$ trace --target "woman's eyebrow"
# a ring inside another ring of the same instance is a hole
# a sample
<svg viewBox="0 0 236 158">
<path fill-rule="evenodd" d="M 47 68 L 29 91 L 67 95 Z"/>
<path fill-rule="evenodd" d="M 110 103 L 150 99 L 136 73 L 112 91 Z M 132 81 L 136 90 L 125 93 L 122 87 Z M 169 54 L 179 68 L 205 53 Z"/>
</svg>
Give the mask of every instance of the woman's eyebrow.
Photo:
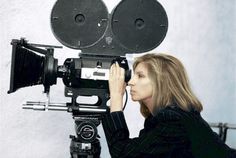
<svg viewBox="0 0 236 158">
<path fill-rule="evenodd" d="M 142 75 L 146 74 L 142 71 L 136 71 L 133 73 L 138 74 L 144 74 Z"/>
</svg>

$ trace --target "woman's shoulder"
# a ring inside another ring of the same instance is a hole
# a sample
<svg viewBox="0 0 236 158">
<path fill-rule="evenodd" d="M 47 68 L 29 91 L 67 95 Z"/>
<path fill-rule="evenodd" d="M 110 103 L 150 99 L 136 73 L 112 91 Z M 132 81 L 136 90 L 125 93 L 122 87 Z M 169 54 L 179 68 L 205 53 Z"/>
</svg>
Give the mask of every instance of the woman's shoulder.
<svg viewBox="0 0 236 158">
<path fill-rule="evenodd" d="M 144 123 L 144 128 L 141 132 L 141 134 L 146 133 L 149 131 L 156 131 L 154 132 L 163 136 L 168 136 L 166 137 L 172 136 L 170 137 L 180 136 L 182 137 L 186 135 L 186 132 L 185 132 L 181 117 L 182 117 L 177 108 L 173 107 L 167 107 L 165 108 L 160 110 L 154 115 L 155 116 L 151 115 L 147 118 L 146 119 Z"/>
</svg>

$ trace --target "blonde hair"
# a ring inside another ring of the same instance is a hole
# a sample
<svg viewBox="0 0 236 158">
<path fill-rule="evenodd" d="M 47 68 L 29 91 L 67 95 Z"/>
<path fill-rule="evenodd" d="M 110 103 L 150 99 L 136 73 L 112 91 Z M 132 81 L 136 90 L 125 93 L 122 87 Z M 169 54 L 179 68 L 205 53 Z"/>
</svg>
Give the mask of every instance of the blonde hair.
<svg viewBox="0 0 236 158">
<path fill-rule="evenodd" d="M 149 72 L 148 73 L 149 78 L 150 78 L 154 88 L 152 97 L 154 106 L 157 111 L 166 107 L 170 105 L 176 105 L 185 111 L 195 110 L 200 112 L 203 108 L 201 103 L 193 93 L 191 89 L 185 69 L 182 63 L 176 58 L 170 55 L 164 54 L 146 54 L 142 56 L 137 57 L 133 65 L 134 70 L 140 62 L 144 63 L 147 67 Z M 140 111 L 143 116 L 147 117 L 151 114 L 145 104 L 140 100 Z"/>
</svg>

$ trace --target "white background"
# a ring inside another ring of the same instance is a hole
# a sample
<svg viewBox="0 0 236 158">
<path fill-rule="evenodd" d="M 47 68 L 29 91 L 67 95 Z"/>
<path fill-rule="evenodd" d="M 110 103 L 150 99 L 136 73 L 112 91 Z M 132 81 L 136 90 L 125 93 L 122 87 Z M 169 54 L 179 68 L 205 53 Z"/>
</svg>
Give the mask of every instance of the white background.
<svg viewBox="0 0 236 158">
<path fill-rule="evenodd" d="M 204 109 L 201 115 L 209 122 L 220 122 L 236 124 L 236 35 L 236 18 L 235 13 L 236 7 L 235 0 L 180 0 L 176 1 L 170 0 L 159 0 L 166 10 L 169 20 L 169 29 L 166 37 L 159 47 L 151 52 L 164 52 L 175 56 L 183 62 L 188 72 L 193 90 L 204 105 Z M 71 114 L 66 112 L 42 112 L 27 110 L 22 110 L 21 106 L 26 100 L 40 101 L 45 101 L 46 97 L 42 93 L 43 89 L 42 85 L 20 89 L 14 93 L 8 95 L 11 63 L 11 48 L 10 41 L 14 38 L 26 37 L 32 43 L 36 43 L 57 45 L 61 45 L 55 38 L 51 31 L 49 18 L 55 0 L 48 1 L 36 0 L 0 0 L 0 30 L 1 80 L 0 131 L 0 157 L 9 158 L 15 157 L 24 158 L 44 158 L 49 157 L 62 158 L 69 157 L 70 134 L 74 134 L 74 124 Z M 125 112 L 131 135 L 131 137 L 137 136 L 139 131 L 143 126 L 143 119 L 139 112 L 139 105 L 129 100 Z M 68 101 L 64 96 L 64 86 L 60 79 L 58 79 L 58 84 L 51 87 L 51 102 L 64 102 Z M 62 50 L 55 50 L 55 58 L 59 58 L 59 64 L 62 64 L 66 58 L 72 57 L 77 57 L 78 51 L 64 47 Z M 102 128 L 99 125 L 99 131 L 101 138 L 102 151 L 101 158 L 110 158 Z M 228 132 L 227 144 L 236 149 L 236 131 L 232 130 Z M 110 12 L 119 2 L 119 0 L 104 0 Z"/>
</svg>

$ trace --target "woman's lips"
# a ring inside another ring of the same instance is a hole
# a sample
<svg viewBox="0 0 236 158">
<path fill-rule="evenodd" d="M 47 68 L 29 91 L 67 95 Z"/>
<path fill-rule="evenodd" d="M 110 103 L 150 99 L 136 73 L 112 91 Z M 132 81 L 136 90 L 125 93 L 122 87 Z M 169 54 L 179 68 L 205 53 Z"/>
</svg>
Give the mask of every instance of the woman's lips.
<svg viewBox="0 0 236 158">
<path fill-rule="evenodd" d="M 135 93 L 135 91 L 134 90 L 130 90 L 130 93 L 131 95 Z"/>
</svg>

